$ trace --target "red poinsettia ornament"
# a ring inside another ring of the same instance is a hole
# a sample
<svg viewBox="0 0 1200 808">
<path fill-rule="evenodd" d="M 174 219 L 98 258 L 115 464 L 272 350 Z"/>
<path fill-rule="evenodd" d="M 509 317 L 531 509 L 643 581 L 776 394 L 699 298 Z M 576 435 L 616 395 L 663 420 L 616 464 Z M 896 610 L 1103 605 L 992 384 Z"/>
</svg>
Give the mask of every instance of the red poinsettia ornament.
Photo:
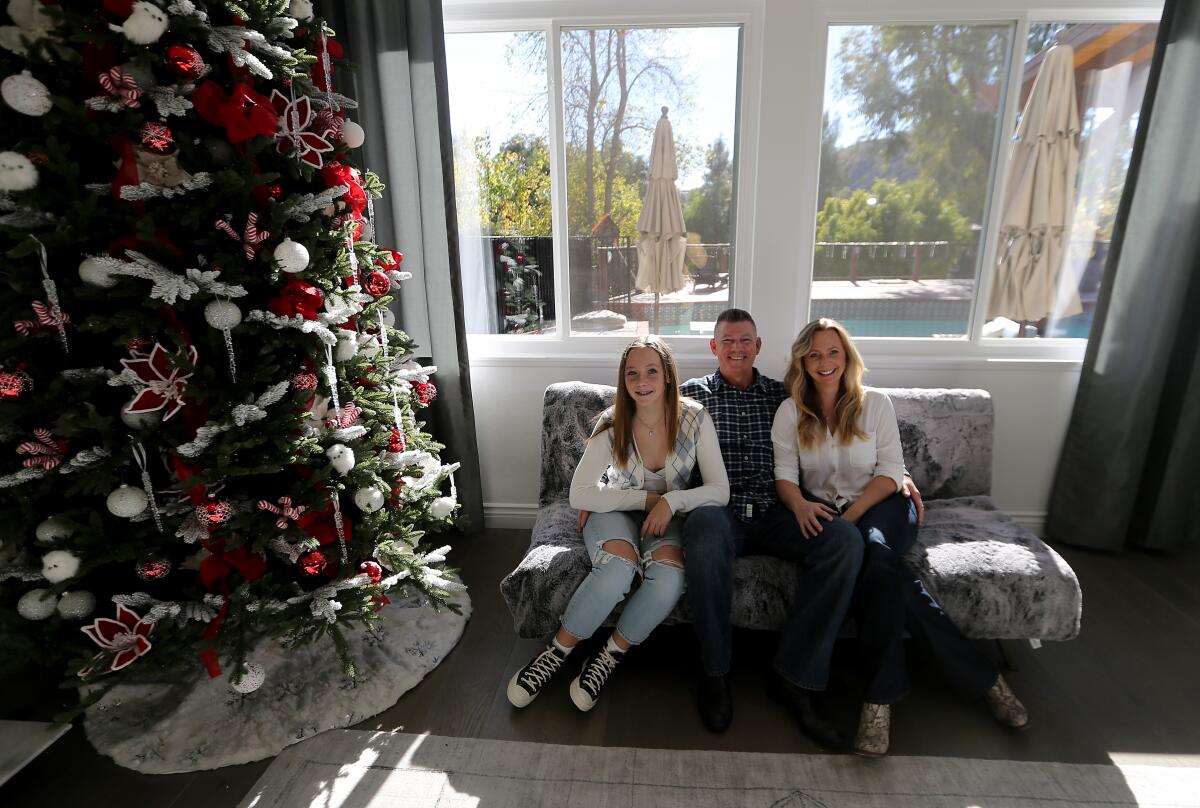
<svg viewBox="0 0 1200 808">
<path fill-rule="evenodd" d="M 197 87 L 191 100 L 201 118 L 211 124 L 225 127 L 229 142 L 237 145 L 259 135 L 270 136 L 275 134 L 279 117 L 268 98 L 255 92 L 250 84 L 243 82 L 235 84 L 231 93 L 226 94 L 222 88 L 213 81 L 206 81 Z"/>
<path fill-rule="evenodd" d="M 306 94 L 292 102 L 277 90 L 273 90 L 270 101 L 278 115 L 277 148 L 280 153 L 295 152 L 297 158 L 316 168 L 321 168 L 324 163 L 324 155 L 334 151 L 334 146 L 326 138 L 323 131 L 314 131 L 316 120 L 311 104 L 311 100 Z"/>
<path fill-rule="evenodd" d="M 112 654 L 109 670 L 116 671 L 123 669 L 151 650 L 152 646 L 148 639 L 155 625 L 123 605 L 117 604 L 117 619 L 104 617 L 98 618 L 91 624 L 80 629 L 104 650 L 100 658 L 107 654 Z"/>
<path fill-rule="evenodd" d="M 161 344 L 156 342 L 148 358 L 122 359 L 121 363 L 145 385 L 125 411 L 130 414 L 136 414 L 164 410 L 163 421 L 168 420 L 184 406 L 183 396 L 186 382 L 193 374 L 193 369 L 199 356 L 195 346 L 189 346 L 171 356 Z"/>
</svg>

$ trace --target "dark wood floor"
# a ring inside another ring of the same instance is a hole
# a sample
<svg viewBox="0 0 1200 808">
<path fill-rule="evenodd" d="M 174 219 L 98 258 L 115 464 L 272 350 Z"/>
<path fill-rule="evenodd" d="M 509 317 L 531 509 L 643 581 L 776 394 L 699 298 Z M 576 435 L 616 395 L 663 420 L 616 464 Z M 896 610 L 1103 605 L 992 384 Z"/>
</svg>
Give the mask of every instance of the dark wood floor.
<svg viewBox="0 0 1200 808">
<path fill-rule="evenodd" d="M 914 693 L 893 712 L 893 754 L 1109 764 L 1112 756 L 1142 756 L 1145 763 L 1200 762 L 1200 700 L 1197 683 L 1200 662 L 1200 553 L 1103 555 L 1067 548 L 1060 550 L 1079 575 L 1084 591 L 1084 627 L 1079 639 L 1034 650 L 1022 642 L 1003 646 L 1013 666 L 1007 677 L 1030 708 L 1032 725 L 1021 733 L 994 725 L 982 705 L 960 703 L 946 693 L 920 653 L 913 653 Z M 705 731 L 693 706 L 695 643 L 688 627 L 664 628 L 625 661 L 595 710 L 582 715 L 569 703 L 567 677 L 561 677 L 532 705 L 521 712 L 510 707 L 504 695 L 506 679 L 535 653 L 540 643 L 516 639 L 496 584 L 523 554 L 528 532 L 495 530 L 458 539 L 451 561 L 461 567 L 475 610 L 459 645 L 437 669 L 389 710 L 356 728 L 567 744 L 810 753 L 816 750 L 761 692 L 760 671 L 771 654 L 773 637 L 752 632 L 737 633 L 734 681 L 736 710 L 734 726 L 723 736 Z M 0 789 L 0 806 L 128 805 L 188 808 L 234 806 L 267 767 L 267 761 L 210 772 L 164 776 L 137 775 L 94 753 L 78 726 Z M 853 647 L 838 645 L 829 703 L 830 712 L 847 732 L 853 730 L 860 684 L 853 669 Z M 56 710 L 54 690 L 30 697 L 28 679 L 0 686 L 0 718 L 43 718 Z M 995 656 L 996 645 L 982 646 Z"/>
</svg>

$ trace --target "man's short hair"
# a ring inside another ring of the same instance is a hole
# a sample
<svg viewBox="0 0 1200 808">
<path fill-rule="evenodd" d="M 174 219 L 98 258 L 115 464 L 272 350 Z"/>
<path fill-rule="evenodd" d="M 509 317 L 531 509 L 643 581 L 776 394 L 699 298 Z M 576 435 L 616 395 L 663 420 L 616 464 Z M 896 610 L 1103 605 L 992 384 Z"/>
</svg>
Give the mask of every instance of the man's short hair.
<svg viewBox="0 0 1200 808">
<path fill-rule="evenodd" d="M 722 323 L 727 323 L 748 322 L 757 330 L 756 324 L 749 312 L 738 308 L 728 308 L 721 312 L 716 319 L 714 326 L 714 333 Z"/>
</svg>

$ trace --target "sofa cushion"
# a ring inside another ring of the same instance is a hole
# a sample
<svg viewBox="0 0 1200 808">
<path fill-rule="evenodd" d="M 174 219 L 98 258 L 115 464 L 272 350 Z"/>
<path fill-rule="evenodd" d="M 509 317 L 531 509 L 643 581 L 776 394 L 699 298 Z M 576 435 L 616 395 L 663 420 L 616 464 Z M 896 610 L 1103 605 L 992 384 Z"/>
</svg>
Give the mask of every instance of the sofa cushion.
<svg viewBox="0 0 1200 808">
<path fill-rule="evenodd" d="M 926 522 L 906 558 L 944 609 L 967 636 L 976 638 L 1066 640 L 1077 636 L 1080 626 L 1081 594 L 1077 578 L 1063 559 L 1036 536 L 997 509 L 986 496 L 927 502 Z M 525 638 L 546 638 L 556 629 L 572 593 L 589 571 L 589 562 L 577 524 L 577 514 L 566 500 L 556 500 L 539 509 L 531 547 L 519 566 L 501 582 L 502 594 L 513 614 L 516 633 Z M 796 564 L 764 556 L 747 556 L 736 560 L 732 625 L 743 628 L 777 630 L 784 625 L 799 583 Z M 685 596 L 664 623 L 690 622 L 691 615 Z"/>
</svg>

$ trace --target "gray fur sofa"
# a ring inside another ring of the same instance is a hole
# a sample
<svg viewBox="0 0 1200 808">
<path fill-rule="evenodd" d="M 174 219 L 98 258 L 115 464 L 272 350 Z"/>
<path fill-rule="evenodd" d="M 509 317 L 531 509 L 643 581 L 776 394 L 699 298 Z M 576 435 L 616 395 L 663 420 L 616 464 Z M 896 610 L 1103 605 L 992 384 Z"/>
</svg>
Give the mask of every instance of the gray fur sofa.
<svg viewBox="0 0 1200 808">
<path fill-rule="evenodd" d="M 897 412 L 906 463 L 926 502 L 926 522 L 907 558 L 951 618 L 970 638 L 1068 640 L 1079 633 L 1082 601 L 1078 579 L 1064 558 L 998 508 L 990 500 L 993 430 L 992 401 L 987 391 L 952 389 L 887 389 Z M 544 638 L 556 629 L 569 598 L 591 567 L 577 525 L 577 514 L 568 503 L 569 483 L 596 415 L 611 403 L 614 387 L 570 382 L 550 385 L 544 397 L 539 507 L 529 549 L 519 566 L 501 581 L 501 592 L 514 617 L 516 632 L 524 638 Z M 734 626 L 776 630 L 782 626 L 798 580 L 795 565 L 772 558 L 747 556 L 735 562 Z M 667 623 L 690 620 L 685 595 Z"/>
</svg>

